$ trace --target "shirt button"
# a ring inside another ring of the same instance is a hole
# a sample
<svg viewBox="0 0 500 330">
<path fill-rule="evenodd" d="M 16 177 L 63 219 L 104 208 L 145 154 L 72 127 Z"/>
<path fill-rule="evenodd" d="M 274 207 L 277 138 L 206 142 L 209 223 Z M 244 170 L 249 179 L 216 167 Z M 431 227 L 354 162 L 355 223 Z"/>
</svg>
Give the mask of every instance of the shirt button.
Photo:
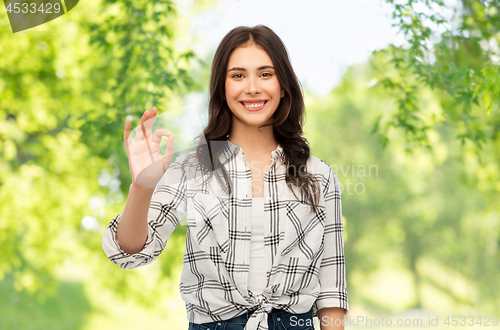
<svg viewBox="0 0 500 330">
<path fill-rule="evenodd" d="M 278 316 L 277 321 L 280 321 L 280 318 Z"/>
<path fill-rule="evenodd" d="M 221 325 L 221 322 L 218 322 L 218 325 Z"/>
</svg>

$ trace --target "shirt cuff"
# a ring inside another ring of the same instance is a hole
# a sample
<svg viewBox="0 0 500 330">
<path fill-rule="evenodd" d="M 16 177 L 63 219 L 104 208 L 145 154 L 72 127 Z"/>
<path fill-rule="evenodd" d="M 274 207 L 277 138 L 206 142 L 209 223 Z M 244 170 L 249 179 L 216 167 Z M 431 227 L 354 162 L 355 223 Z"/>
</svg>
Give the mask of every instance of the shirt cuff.
<svg viewBox="0 0 500 330">
<path fill-rule="evenodd" d="M 336 307 L 344 309 L 344 316 L 348 313 L 349 308 L 346 289 L 343 291 L 323 291 L 318 297 L 315 302 L 313 306 L 313 316 L 318 317 L 317 312 L 323 308 L 327 308 Z"/>
<path fill-rule="evenodd" d="M 118 264 L 122 269 L 130 269 L 150 263 L 154 258 L 154 244 L 152 244 L 154 240 L 154 233 L 152 228 L 148 225 L 148 230 L 146 242 L 142 250 L 134 254 L 130 254 L 122 250 L 117 240 L 116 233 L 118 223 L 121 217 L 121 213 L 112 221 L 106 230 L 103 237 L 102 246 L 104 251 L 107 256 L 114 264 Z"/>
</svg>

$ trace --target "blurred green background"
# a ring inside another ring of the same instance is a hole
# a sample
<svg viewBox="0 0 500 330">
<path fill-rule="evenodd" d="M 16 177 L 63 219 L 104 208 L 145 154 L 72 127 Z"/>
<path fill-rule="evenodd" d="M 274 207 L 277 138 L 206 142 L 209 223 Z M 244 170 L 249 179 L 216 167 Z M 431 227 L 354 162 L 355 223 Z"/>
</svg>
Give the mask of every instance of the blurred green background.
<svg viewBox="0 0 500 330">
<path fill-rule="evenodd" d="M 122 135 L 126 116 L 132 116 L 134 126 L 144 110 L 157 106 L 160 112 L 181 107 L 192 93 L 207 94 L 209 71 L 214 48 L 205 59 L 197 56 L 184 35 L 193 16 L 214 5 L 214 1 L 193 1 L 181 16 L 177 3 L 169 1 L 85 0 L 85 10 L 73 10 L 62 18 L 46 23 L 61 33 L 12 33 L 5 14 L 0 26 L 0 329 L 187 329 L 186 312 L 178 290 L 184 250 L 186 226 L 177 226 L 163 253 L 152 265 L 126 271 L 108 261 L 101 247 L 102 234 L 113 217 L 122 211 L 131 181 Z M 500 316 L 500 253 L 500 154 L 499 75 L 500 5 L 497 1 L 461 0 L 453 27 L 438 14 L 446 4 L 438 0 L 389 1 L 397 27 L 406 35 L 406 44 L 374 51 L 368 61 L 349 67 L 341 82 L 325 97 L 304 89 L 306 104 L 306 134 L 313 154 L 331 165 L 344 187 L 342 195 L 350 315 L 381 316 L 416 315 L 460 315 Z M 181 124 L 167 127 L 176 134 L 181 131 Z"/>
</svg>

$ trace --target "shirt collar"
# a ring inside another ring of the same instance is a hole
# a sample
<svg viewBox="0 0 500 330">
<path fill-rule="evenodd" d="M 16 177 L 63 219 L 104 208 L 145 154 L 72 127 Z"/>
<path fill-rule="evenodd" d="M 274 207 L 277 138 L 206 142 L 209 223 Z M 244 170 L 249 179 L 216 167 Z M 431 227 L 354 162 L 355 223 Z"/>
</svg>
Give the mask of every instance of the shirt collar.
<svg viewBox="0 0 500 330">
<path fill-rule="evenodd" d="M 239 145 L 230 141 L 226 141 L 226 145 L 221 153 L 219 157 L 221 164 L 224 164 L 240 153 L 243 155 L 245 154 Z M 271 154 L 271 160 L 280 160 L 284 165 L 285 161 L 285 157 L 284 150 L 279 143 L 277 147 Z"/>
</svg>

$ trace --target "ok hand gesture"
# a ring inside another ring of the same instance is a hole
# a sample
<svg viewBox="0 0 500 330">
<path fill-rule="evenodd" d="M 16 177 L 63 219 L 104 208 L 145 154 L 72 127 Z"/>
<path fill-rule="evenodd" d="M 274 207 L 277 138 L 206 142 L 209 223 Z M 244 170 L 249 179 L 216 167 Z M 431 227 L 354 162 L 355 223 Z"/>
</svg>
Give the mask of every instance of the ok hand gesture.
<svg viewBox="0 0 500 330">
<path fill-rule="evenodd" d="M 157 129 L 154 133 L 150 142 L 151 131 L 158 109 L 155 107 L 150 111 L 145 111 L 136 130 L 136 134 L 134 144 L 130 136 L 130 120 L 126 120 L 124 132 L 124 139 L 128 155 L 130 172 L 134 183 L 140 186 L 148 188 L 155 188 L 157 184 L 164 174 L 172 162 L 175 147 L 174 144 L 174 135 L 165 129 Z M 159 146 L 163 135 L 168 138 L 165 154 L 161 155 L 159 151 Z"/>
</svg>

